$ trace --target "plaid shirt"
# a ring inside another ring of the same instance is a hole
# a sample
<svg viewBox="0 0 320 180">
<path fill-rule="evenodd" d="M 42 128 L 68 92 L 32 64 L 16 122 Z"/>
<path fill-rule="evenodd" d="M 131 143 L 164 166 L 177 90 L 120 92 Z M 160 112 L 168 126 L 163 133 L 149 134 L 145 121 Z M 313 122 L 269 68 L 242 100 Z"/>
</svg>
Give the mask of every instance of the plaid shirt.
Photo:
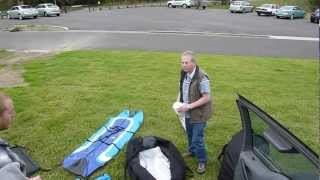
<svg viewBox="0 0 320 180">
<path fill-rule="evenodd" d="M 190 103 L 189 96 L 189 89 L 191 81 L 192 77 L 193 78 L 195 71 L 196 67 L 191 74 L 186 74 L 186 75 L 184 79 L 182 88 L 183 94 L 183 103 Z M 209 79 L 205 77 L 205 78 L 202 79 L 200 83 L 200 93 L 203 94 L 209 94 L 210 96 L 210 83 Z M 189 110 L 186 114 L 186 118 L 190 118 L 191 117 L 190 112 Z"/>
</svg>

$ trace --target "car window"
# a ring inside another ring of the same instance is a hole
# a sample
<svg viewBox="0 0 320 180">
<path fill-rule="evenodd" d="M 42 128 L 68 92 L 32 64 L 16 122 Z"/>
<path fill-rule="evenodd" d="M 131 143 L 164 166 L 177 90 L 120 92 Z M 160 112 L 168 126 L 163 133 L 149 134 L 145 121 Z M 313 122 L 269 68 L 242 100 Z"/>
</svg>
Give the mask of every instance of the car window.
<svg viewBox="0 0 320 180">
<path fill-rule="evenodd" d="M 279 9 L 284 10 L 291 10 L 293 8 L 289 6 L 284 6 Z"/>
<path fill-rule="evenodd" d="M 252 140 L 253 144 L 253 151 L 269 169 L 276 172 L 276 173 L 280 173 L 294 180 L 299 179 L 310 179 L 310 177 L 318 177 L 317 173 L 320 173 L 316 166 L 309 161 L 304 155 L 300 153 L 293 147 L 291 147 L 290 151 L 282 151 L 272 143 L 268 139 L 267 137 L 271 129 L 274 134 L 278 135 L 279 139 L 281 139 L 280 135 L 276 133 L 277 131 L 273 129 L 266 123 L 257 114 L 250 110 L 248 110 L 252 128 L 253 132 Z"/>
<path fill-rule="evenodd" d="M 47 4 L 47 7 L 53 7 L 55 5 L 51 4 Z"/>
<path fill-rule="evenodd" d="M 33 7 L 30 6 L 21 6 L 22 9 L 29 9 Z"/>
</svg>

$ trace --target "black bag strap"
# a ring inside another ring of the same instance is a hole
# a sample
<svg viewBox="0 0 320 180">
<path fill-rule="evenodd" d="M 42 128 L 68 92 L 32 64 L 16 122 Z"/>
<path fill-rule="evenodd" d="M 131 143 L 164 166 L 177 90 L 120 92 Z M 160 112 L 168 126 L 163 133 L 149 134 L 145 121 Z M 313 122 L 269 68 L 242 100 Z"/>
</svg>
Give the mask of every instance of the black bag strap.
<svg viewBox="0 0 320 180">
<path fill-rule="evenodd" d="M 52 170 L 51 168 L 45 167 L 40 166 L 40 169 L 39 170 L 44 172 L 48 172 Z"/>
<path fill-rule="evenodd" d="M 187 165 L 186 168 L 186 176 L 190 178 L 193 177 L 194 177 L 194 173 Z"/>
<path fill-rule="evenodd" d="M 39 170 L 40 171 L 47 172 L 53 170 L 50 168 L 41 166 L 40 164 L 36 162 L 37 166 L 38 164 Z M 19 145 L 11 145 L 10 148 L 19 148 L 24 150 L 25 151 L 29 151 L 29 149 L 27 147 Z M 30 156 L 29 159 L 31 161 L 33 161 Z"/>
<path fill-rule="evenodd" d="M 228 143 L 224 145 L 222 149 L 217 158 L 217 160 L 221 162 L 222 160 L 222 156 L 224 156 L 226 149 L 228 145 Z"/>
</svg>

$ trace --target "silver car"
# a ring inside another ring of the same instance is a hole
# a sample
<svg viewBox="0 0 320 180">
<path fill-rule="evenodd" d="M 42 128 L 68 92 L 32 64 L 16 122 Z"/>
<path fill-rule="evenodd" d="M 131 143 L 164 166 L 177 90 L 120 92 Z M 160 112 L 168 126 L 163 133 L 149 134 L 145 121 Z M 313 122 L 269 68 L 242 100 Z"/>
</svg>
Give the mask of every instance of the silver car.
<svg viewBox="0 0 320 180">
<path fill-rule="evenodd" d="M 11 7 L 11 9 L 7 11 L 8 17 L 8 19 L 16 18 L 20 18 L 18 19 L 22 20 L 26 18 L 37 18 L 38 16 L 38 11 L 34 8 L 28 5 L 21 5 L 19 6 L 15 6 Z"/>
<path fill-rule="evenodd" d="M 253 12 L 253 8 L 254 8 L 249 2 L 245 1 L 232 1 L 230 5 L 229 9 L 231 13 L 238 12 L 243 12 L 241 13 L 249 12 Z"/>
<path fill-rule="evenodd" d="M 167 2 L 167 6 L 171 8 L 171 7 L 173 8 L 178 7 L 189 8 L 193 6 L 194 6 L 194 4 L 193 0 L 171 0 Z"/>
<path fill-rule="evenodd" d="M 51 16 L 53 15 L 60 16 L 61 11 L 59 7 L 60 6 L 55 5 L 51 3 L 46 3 L 44 4 L 40 4 L 36 6 L 36 8 L 38 11 L 39 15 L 46 16 Z"/>
<path fill-rule="evenodd" d="M 262 15 L 262 14 L 270 16 L 274 16 L 279 7 L 278 5 L 274 4 L 264 4 L 256 8 L 256 12 L 258 16 Z"/>
</svg>

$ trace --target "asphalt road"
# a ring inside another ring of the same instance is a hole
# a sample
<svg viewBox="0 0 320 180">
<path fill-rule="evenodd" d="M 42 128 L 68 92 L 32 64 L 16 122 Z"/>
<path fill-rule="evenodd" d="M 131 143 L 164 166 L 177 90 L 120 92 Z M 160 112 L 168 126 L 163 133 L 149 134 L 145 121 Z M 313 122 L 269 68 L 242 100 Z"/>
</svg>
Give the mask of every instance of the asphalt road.
<svg viewBox="0 0 320 180">
<path fill-rule="evenodd" d="M 19 32 L 13 33 L 0 31 L 0 48 L 20 50 L 48 50 L 71 49 L 135 49 L 148 50 L 181 51 L 187 49 L 191 49 L 198 52 L 221 54 L 265 56 L 311 58 L 319 58 L 319 27 L 315 24 L 310 23 L 305 19 L 288 20 L 269 17 L 258 16 L 254 13 L 240 14 L 232 14 L 225 10 L 218 10 L 212 9 L 206 10 L 184 9 L 178 8 L 174 9 L 162 7 L 145 7 L 140 8 L 117 9 L 98 11 L 91 13 L 86 10 L 76 11 L 68 14 L 64 14 L 60 17 L 41 17 L 37 19 L 23 20 L 25 21 L 0 19 L 0 29 L 4 29 L 10 27 L 15 24 L 47 24 L 68 27 L 71 31 L 63 32 Z"/>
</svg>

